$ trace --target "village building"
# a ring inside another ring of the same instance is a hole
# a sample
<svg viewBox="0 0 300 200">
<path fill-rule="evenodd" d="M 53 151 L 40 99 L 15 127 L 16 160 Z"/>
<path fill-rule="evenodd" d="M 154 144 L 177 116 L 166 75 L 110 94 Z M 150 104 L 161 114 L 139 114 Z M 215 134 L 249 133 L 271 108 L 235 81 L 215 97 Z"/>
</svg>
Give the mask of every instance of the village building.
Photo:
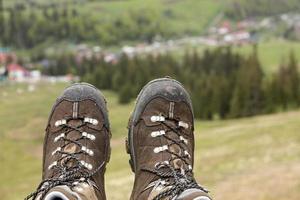
<svg viewBox="0 0 300 200">
<path fill-rule="evenodd" d="M 19 82 L 21 82 L 25 80 L 25 78 L 30 77 L 30 72 L 20 65 L 15 63 L 11 63 L 13 64 L 8 64 L 6 67 L 7 72 L 8 76 L 8 79 L 11 80 Z"/>
</svg>

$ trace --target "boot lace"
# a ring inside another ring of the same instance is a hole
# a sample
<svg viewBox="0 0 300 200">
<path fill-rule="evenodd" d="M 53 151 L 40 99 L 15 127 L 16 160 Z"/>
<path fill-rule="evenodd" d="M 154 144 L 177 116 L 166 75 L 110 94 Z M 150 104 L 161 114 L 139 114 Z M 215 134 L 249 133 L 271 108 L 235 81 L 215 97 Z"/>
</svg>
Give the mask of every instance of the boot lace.
<svg viewBox="0 0 300 200">
<path fill-rule="evenodd" d="M 157 163 L 154 168 L 144 168 L 141 170 L 154 174 L 160 178 L 160 184 L 167 188 L 167 189 L 158 194 L 153 200 L 160 200 L 164 198 L 172 199 L 180 194 L 184 191 L 188 189 L 199 189 L 208 194 L 208 190 L 199 185 L 194 178 L 191 164 L 189 162 L 191 156 L 187 150 L 188 144 L 188 140 L 184 138 L 185 133 L 182 131 L 189 128 L 188 124 L 182 121 L 175 119 L 162 116 L 152 116 L 151 119 L 152 122 L 158 122 L 166 129 L 150 133 L 152 137 L 164 137 L 168 141 L 168 145 L 163 146 L 154 148 L 154 153 L 167 152 L 172 155 L 169 160 Z M 174 167 L 171 163 L 176 160 L 182 161 L 183 165 L 180 169 Z M 180 148 L 180 153 L 173 152 L 170 148 L 172 146 L 176 146 Z M 176 134 L 176 140 L 170 137 L 171 134 Z M 166 123 L 169 121 L 170 123 Z"/>
<path fill-rule="evenodd" d="M 52 152 L 52 157 L 56 154 L 60 154 L 59 158 L 50 165 L 48 166 L 48 170 L 55 170 L 57 176 L 47 179 L 43 180 L 39 185 L 35 192 L 32 193 L 25 198 L 25 200 L 34 199 L 40 195 L 40 199 L 43 199 L 48 192 L 54 187 L 63 185 L 65 186 L 74 187 L 80 183 L 86 182 L 101 169 L 105 165 L 105 161 L 100 164 L 97 168 L 93 170 L 93 166 L 85 161 L 79 159 L 79 155 L 84 154 L 91 156 L 93 156 L 94 152 L 81 144 L 80 141 L 87 139 L 90 140 L 95 140 L 96 136 L 88 133 L 81 130 L 82 127 L 90 124 L 97 125 L 98 123 L 97 119 L 87 118 L 81 118 L 82 123 L 77 126 L 73 126 L 69 125 L 65 119 L 56 121 L 55 126 L 62 128 L 58 131 L 65 130 L 64 132 L 57 136 L 54 140 L 55 143 L 61 141 L 62 145 Z M 78 146 L 80 150 L 72 153 L 64 151 L 64 148 L 71 144 Z M 67 138 L 68 134 L 74 130 L 82 135 L 76 139 L 72 140 Z"/>
</svg>

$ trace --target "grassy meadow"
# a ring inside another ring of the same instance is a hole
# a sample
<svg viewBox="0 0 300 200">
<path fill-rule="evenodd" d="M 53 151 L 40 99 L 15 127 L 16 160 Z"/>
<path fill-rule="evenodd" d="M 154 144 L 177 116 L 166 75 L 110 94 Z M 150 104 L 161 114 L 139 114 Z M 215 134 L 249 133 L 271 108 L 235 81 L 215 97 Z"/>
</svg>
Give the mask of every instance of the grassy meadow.
<svg viewBox="0 0 300 200">
<path fill-rule="evenodd" d="M 237 120 L 217 121 L 208 122 L 204 121 L 196 121 L 196 139 L 195 172 L 198 181 L 210 189 L 212 196 L 217 200 L 225 199 L 236 200 L 274 200 L 278 199 L 287 200 L 298 200 L 300 196 L 300 137 L 299 133 L 300 125 L 300 111 L 292 111 L 284 113 Z M 10 85 L 0 86 L 0 168 L 0 193 L 1 199 L 16 200 L 22 199 L 29 193 L 35 189 L 41 178 L 42 146 L 44 130 L 49 112 L 56 97 L 66 85 L 62 84 L 38 84 L 34 91 L 28 92 L 28 85 Z M 131 172 L 128 163 L 128 158 L 124 148 L 124 138 L 127 132 L 126 128 L 128 117 L 135 103 L 127 105 L 119 105 L 115 93 L 104 91 L 108 104 L 113 136 L 112 141 L 112 154 L 106 175 L 106 189 L 109 200 L 128 199 L 131 191 L 134 176 Z"/>
<path fill-rule="evenodd" d="M 267 76 L 277 71 L 281 63 L 287 63 L 291 52 L 293 52 L 299 63 L 300 59 L 300 42 L 281 39 L 271 38 L 273 39 L 262 41 L 257 44 L 257 48 L 258 56 L 262 66 L 262 68 Z M 174 51 L 174 55 L 178 55 L 180 58 L 184 55 L 187 50 L 190 51 L 195 49 L 201 54 L 207 49 L 214 49 L 217 47 L 211 47 L 196 45 L 192 46 L 188 44 L 186 47 L 176 51 Z M 253 52 L 254 44 L 246 44 L 239 46 L 231 46 L 233 52 L 238 53 L 242 55 L 249 55 Z"/>
<path fill-rule="evenodd" d="M 260 42 L 257 46 L 258 50 L 258 55 L 260 59 L 262 66 L 266 73 L 269 73 L 276 72 L 279 66 L 282 62 L 286 63 L 288 60 L 291 51 L 293 51 L 295 56 L 299 62 L 300 60 L 300 42 L 297 42 L 279 39 L 274 39 L 273 37 L 273 39 L 265 41 Z M 253 50 L 253 46 L 251 45 L 243 45 L 245 46 L 235 47 L 233 48 L 234 50 L 235 51 L 245 55 L 250 55 Z"/>
</svg>

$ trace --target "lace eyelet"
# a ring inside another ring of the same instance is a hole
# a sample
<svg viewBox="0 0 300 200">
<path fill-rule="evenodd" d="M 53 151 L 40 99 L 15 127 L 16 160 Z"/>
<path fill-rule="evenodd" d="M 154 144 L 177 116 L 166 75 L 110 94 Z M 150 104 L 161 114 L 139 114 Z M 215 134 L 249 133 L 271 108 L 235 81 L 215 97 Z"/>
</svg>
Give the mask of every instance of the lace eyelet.
<svg viewBox="0 0 300 200">
<path fill-rule="evenodd" d="M 164 145 L 164 146 L 154 148 L 153 152 L 154 150 L 154 153 L 159 153 L 168 149 L 168 145 Z"/>
<path fill-rule="evenodd" d="M 189 124 L 185 122 L 181 121 L 179 121 L 178 126 L 180 127 L 184 127 L 182 128 L 188 129 L 189 128 Z"/>
<path fill-rule="evenodd" d="M 184 153 L 189 159 L 191 157 L 189 153 L 187 153 L 189 152 L 185 150 Z"/>
<path fill-rule="evenodd" d="M 88 155 L 93 156 L 94 154 L 94 152 L 86 147 L 87 146 L 82 146 L 81 150 L 88 154 Z"/>
<path fill-rule="evenodd" d="M 90 171 L 91 170 L 93 169 L 93 166 L 90 164 L 88 164 L 87 167 Z"/>
<path fill-rule="evenodd" d="M 151 116 L 151 122 L 161 122 L 165 121 L 165 117 L 163 116 Z"/>
<path fill-rule="evenodd" d="M 57 147 L 57 149 L 52 152 L 52 156 L 53 156 L 59 151 L 61 151 L 61 147 Z"/>
<path fill-rule="evenodd" d="M 84 122 L 87 123 L 89 123 L 96 126 L 97 124 L 98 126 L 98 120 L 96 119 L 86 117 L 85 119 L 84 117 Z"/>
<path fill-rule="evenodd" d="M 55 126 L 58 127 L 62 125 L 65 125 L 67 123 L 66 119 L 61 119 L 63 120 L 59 120 L 55 122 Z"/>
<path fill-rule="evenodd" d="M 165 135 L 165 131 L 163 130 L 159 130 L 161 131 L 155 131 L 151 133 L 152 138 L 153 137 L 157 137 L 160 136 Z"/>
<path fill-rule="evenodd" d="M 180 140 L 184 142 L 186 144 L 188 144 L 188 140 L 186 139 L 182 136 L 180 136 Z"/>
<path fill-rule="evenodd" d="M 93 154 L 95 153 L 91 150 L 87 153 L 91 156 L 95 155 Z"/>
<path fill-rule="evenodd" d="M 96 136 L 92 134 L 88 134 L 87 132 L 82 132 L 82 136 L 87 138 L 93 141 L 96 139 Z"/>
<path fill-rule="evenodd" d="M 94 141 L 96 138 L 96 136 L 91 134 L 90 133 L 90 137 L 89 138 Z"/>
<path fill-rule="evenodd" d="M 87 135 L 87 132 L 82 132 L 82 136 L 85 137 L 87 137 L 88 133 Z"/>
<path fill-rule="evenodd" d="M 57 161 L 55 161 L 50 165 L 48 166 L 48 170 L 50 170 L 55 166 L 57 165 Z"/>
<path fill-rule="evenodd" d="M 54 142 L 56 142 L 60 140 L 60 139 L 65 137 L 65 133 L 61 133 L 60 135 L 54 138 Z"/>
<path fill-rule="evenodd" d="M 90 164 L 82 160 L 80 163 L 86 168 L 90 170 L 94 169 L 92 168 L 94 167 Z"/>
</svg>

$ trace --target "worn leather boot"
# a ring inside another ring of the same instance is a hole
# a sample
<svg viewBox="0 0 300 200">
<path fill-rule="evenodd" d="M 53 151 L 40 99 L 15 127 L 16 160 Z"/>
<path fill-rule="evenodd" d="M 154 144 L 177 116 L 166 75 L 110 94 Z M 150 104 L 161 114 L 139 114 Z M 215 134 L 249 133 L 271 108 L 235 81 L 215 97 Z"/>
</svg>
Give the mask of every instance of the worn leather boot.
<svg viewBox="0 0 300 200">
<path fill-rule="evenodd" d="M 106 102 L 102 94 L 93 86 L 86 84 L 74 84 L 66 89 L 58 99 L 54 105 L 49 118 L 44 141 L 43 164 L 43 179 L 37 190 L 25 199 L 50 200 L 105 200 L 106 198 L 104 187 L 104 176 L 106 165 L 110 157 L 110 136 L 111 138 Z"/>
<path fill-rule="evenodd" d="M 193 176 L 194 152 L 194 125 L 193 112 L 190 98 L 188 94 L 181 84 L 175 80 L 168 78 L 163 78 L 152 81 L 145 86 L 140 93 L 137 99 L 136 106 L 129 122 L 129 130 L 128 139 L 126 143 L 128 153 L 130 154 L 130 164 L 135 175 L 134 187 L 131 196 L 131 200 L 210 200 L 207 190 L 197 184 Z"/>
</svg>

